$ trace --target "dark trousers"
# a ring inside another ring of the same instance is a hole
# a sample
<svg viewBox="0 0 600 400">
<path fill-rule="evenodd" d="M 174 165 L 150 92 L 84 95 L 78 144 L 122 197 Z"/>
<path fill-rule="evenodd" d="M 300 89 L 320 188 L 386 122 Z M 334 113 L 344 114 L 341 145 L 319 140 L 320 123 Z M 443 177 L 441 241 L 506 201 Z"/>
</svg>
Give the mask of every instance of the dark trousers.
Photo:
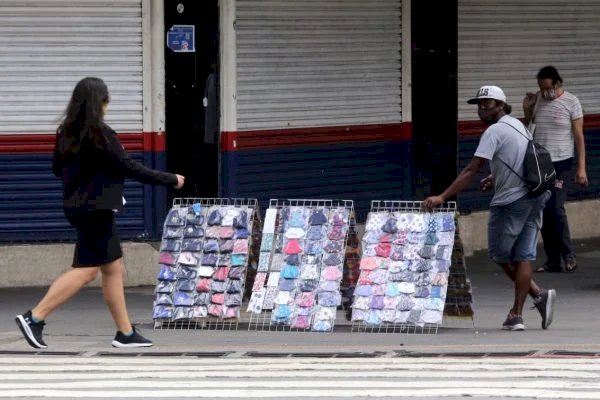
<svg viewBox="0 0 600 400">
<path fill-rule="evenodd" d="M 544 248 L 547 258 L 546 264 L 551 268 L 560 268 L 561 264 L 561 260 L 565 260 L 576 257 L 573 251 L 567 216 L 564 206 L 566 200 L 568 185 L 572 183 L 574 178 L 573 171 L 573 157 L 569 159 L 553 163 L 557 174 L 557 179 L 555 187 L 551 192 L 551 196 L 545 206 L 543 213 L 543 222 L 541 230 L 541 234 L 543 239 Z"/>
</svg>

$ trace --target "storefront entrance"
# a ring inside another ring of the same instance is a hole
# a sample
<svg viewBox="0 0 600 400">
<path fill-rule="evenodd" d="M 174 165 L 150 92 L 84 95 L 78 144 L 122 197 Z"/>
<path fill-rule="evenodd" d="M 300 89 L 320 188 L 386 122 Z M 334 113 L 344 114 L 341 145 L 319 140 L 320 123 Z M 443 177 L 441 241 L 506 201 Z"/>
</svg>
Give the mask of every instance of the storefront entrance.
<svg viewBox="0 0 600 400">
<path fill-rule="evenodd" d="M 217 0 L 164 0 L 166 47 L 165 45 L 167 170 L 186 175 L 186 186 L 181 190 L 174 194 L 178 197 L 216 197 L 218 193 L 218 83 L 219 59 L 218 55 L 219 43 L 219 13 Z"/>
</svg>

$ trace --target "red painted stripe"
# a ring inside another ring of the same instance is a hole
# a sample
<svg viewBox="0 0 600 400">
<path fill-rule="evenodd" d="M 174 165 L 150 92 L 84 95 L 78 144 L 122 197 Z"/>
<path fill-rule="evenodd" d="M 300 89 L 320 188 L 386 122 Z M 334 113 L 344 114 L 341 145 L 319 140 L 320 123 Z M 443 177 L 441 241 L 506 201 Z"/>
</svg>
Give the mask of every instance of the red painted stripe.
<svg viewBox="0 0 600 400">
<path fill-rule="evenodd" d="M 409 141 L 412 137 L 412 122 L 379 125 L 341 126 L 286 129 L 226 132 L 222 132 L 221 137 L 222 151 L 236 151 L 250 149 L 278 148 L 302 146 L 317 146 L 331 144 L 340 144 L 363 143 L 393 141 Z"/>
<path fill-rule="evenodd" d="M 485 124 L 478 120 L 476 121 L 459 121 L 458 125 L 458 129 L 460 137 L 478 137 L 484 132 L 487 127 Z M 584 117 L 584 131 L 592 129 L 600 129 L 600 114 L 586 114 Z"/>
<path fill-rule="evenodd" d="M 52 153 L 54 148 L 55 134 L 8 134 L 6 135 L 0 135 L 0 154 L 43 154 Z M 135 133 L 119 133 L 118 136 L 127 151 L 132 152 L 150 151 L 163 152 L 166 148 L 166 140 L 164 132 L 139 132 Z"/>
</svg>

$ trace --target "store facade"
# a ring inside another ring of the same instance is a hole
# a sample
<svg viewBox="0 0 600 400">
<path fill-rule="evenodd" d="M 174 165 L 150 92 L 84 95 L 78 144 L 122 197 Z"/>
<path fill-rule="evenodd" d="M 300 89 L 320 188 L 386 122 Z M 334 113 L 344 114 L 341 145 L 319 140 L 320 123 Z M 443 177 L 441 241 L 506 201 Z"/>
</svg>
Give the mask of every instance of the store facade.
<svg viewBox="0 0 600 400">
<path fill-rule="evenodd" d="M 420 116 L 418 137 L 427 141 L 428 124 L 435 126 L 434 102 L 417 102 L 414 91 L 425 92 L 415 79 L 424 64 L 414 63 L 420 49 L 413 36 L 417 25 L 439 29 L 420 7 L 402 0 L 357 1 L 218 0 L 202 2 L 161 0 L 39 1 L 0 3 L 0 83 L 0 165 L 5 173 L 0 176 L 0 230 L 2 243 L 68 240 L 73 235 L 62 215 L 59 182 L 50 175 L 50 161 L 55 129 L 75 82 L 88 75 L 100 76 L 107 82 L 113 98 L 106 121 L 119 132 L 128 151 L 147 166 L 185 173 L 190 183 L 183 196 L 258 198 L 263 209 L 270 198 L 318 198 L 353 199 L 361 220 L 373 199 L 415 199 L 421 194 L 415 166 L 424 154 L 415 153 L 416 115 Z M 500 3 L 458 0 L 445 15 L 456 22 L 456 40 L 450 34 L 449 57 L 455 61 L 455 71 L 439 71 L 451 83 L 430 97 L 450 93 L 454 129 L 437 128 L 450 160 L 449 175 L 469 160 L 483 130 L 474 109 L 464 103 L 484 82 L 503 86 L 518 118 L 523 115 L 519 105 L 525 92 L 535 90 L 535 74 L 542 65 L 553 64 L 562 72 L 567 90 L 577 95 L 584 106 L 590 189 L 574 189 L 570 197 L 593 197 L 597 194 L 600 119 L 597 60 L 600 48 L 600 6 L 594 1 L 513 1 Z M 127 182 L 127 211 L 118 217 L 124 238 L 157 238 L 172 194 L 166 190 Z M 211 147 L 202 142 L 208 120 L 202 105 L 206 79 L 210 71 L 218 73 L 218 161 L 201 164 Z M 196 52 L 171 54 L 165 35 L 174 25 L 196 24 Z M 488 198 L 474 186 L 458 198 L 462 211 L 485 210 Z M 191 15 L 208 15 L 209 20 L 185 19 Z M 209 191 L 204 190 L 208 181 L 214 182 Z"/>
</svg>

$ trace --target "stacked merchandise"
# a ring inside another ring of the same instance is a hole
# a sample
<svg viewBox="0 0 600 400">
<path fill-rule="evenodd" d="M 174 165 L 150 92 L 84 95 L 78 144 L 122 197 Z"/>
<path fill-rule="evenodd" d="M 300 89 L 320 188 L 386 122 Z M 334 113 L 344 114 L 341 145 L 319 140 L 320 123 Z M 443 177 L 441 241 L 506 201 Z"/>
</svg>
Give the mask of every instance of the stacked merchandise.
<svg viewBox="0 0 600 400">
<path fill-rule="evenodd" d="M 352 208 L 334 207 L 285 206 L 279 209 L 275 218 L 269 218 L 269 209 L 265 219 L 258 270 L 253 287 L 253 291 L 248 310 L 256 314 L 260 313 L 264 310 L 272 310 L 269 325 L 288 327 L 297 330 L 331 331 L 334 325 L 337 308 L 341 303 L 340 284 L 343 274 L 343 267 L 349 216 Z M 278 221 L 269 226 L 269 220 Z"/>
<path fill-rule="evenodd" d="M 448 289 L 444 313 L 444 317 L 448 317 L 473 320 L 474 311 L 472 306 L 473 300 L 470 280 L 467 276 L 466 266 L 463 248 L 459 233 L 458 226 L 455 232 L 455 238 L 450 270 L 448 281 Z"/>
<path fill-rule="evenodd" d="M 206 208 L 200 203 L 195 203 L 189 207 L 175 206 L 169 211 L 164 224 L 163 237 L 160 248 L 158 282 L 155 290 L 156 294 L 153 316 L 155 320 L 179 321 L 211 318 L 232 320 L 239 317 L 246 272 L 250 233 L 252 229 L 253 208 L 245 206 L 215 205 Z"/>
<path fill-rule="evenodd" d="M 352 321 L 372 327 L 393 324 L 423 327 L 427 324 L 438 325 L 442 322 L 448 279 L 448 275 L 454 240 L 454 212 L 443 212 L 431 214 L 397 211 L 393 212 L 387 211 L 369 212 L 363 238 L 363 255 L 360 265 L 361 272 L 354 293 L 354 301 L 352 307 Z"/>
<path fill-rule="evenodd" d="M 359 268 L 361 256 L 360 242 L 352 217 L 348 233 L 346 248 L 344 270 L 344 275 L 342 279 L 341 289 L 343 306 L 346 311 L 347 320 L 350 320 L 351 310 L 350 306 L 352 302 L 353 294 L 360 272 Z"/>
</svg>

